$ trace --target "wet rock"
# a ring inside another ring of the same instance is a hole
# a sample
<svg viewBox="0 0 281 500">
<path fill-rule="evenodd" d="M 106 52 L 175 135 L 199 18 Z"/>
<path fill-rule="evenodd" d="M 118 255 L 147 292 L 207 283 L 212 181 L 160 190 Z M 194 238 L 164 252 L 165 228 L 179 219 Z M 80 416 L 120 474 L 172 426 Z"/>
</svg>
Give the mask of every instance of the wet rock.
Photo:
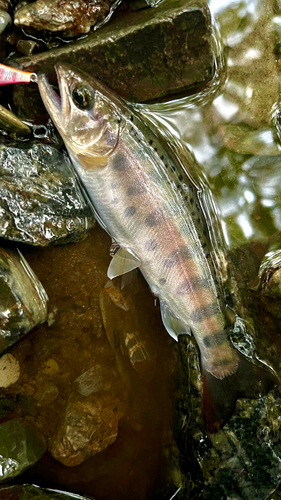
<svg viewBox="0 0 281 500">
<path fill-rule="evenodd" d="M 35 485 L 26 485 L 20 485 L 5 487 L 0 488 L 0 496 L 1 500 L 94 500 L 93 497 L 83 496 L 68 492 L 49 489 L 45 488 L 41 488 Z"/>
<path fill-rule="evenodd" d="M 8 251 L 0 249 L 0 353 L 9 347 L 38 324 L 44 322 L 47 317 L 47 303 L 48 297 L 42 285 L 29 266 L 23 257 L 16 252 Z"/>
<path fill-rule="evenodd" d="M 174 430 L 175 439 L 179 449 L 178 466 L 182 478 L 180 499 L 189 498 L 189 495 L 208 500 L 227 500 L 231 498 L 238 500 L 265 500 L 281 481 L 280 452 L 278 443 L 281 433 L 280 419 L 281 405 L 281 399 L 278 390 L 271 391 L 266 397 L 255 400 L 242 399 L 238 400 L 235 413 L 228 424 L 216 434 L 211 435 L 206 433 L 202 417 L 202 400 L 201 396 L 202 384 L 199 374 L 200 364 L 197 348 L 193 342 L 185 337 L 179 339 L 178 354 L 180 362 L 178 366 L 177 393 L 178 397 L 175 401 L 176 422 Z"/>
<path fill-rule="evenodd" d="M 267 500 L 281 482 L 281 469 L 280 465 L 281 449 L 278 443 L 281 436 L 281 397 L 277 388 L 272 390 L 265 396 L 256 400 L 238 399 L 234 413 L 229 422 L 216 434 L 209 434 L 204 425 L 202 411 L 202 380 L 200 374 L 200 361 L 197 347 L 194 340 L 185 336 L 180 336 L 178 344 L 174 345 L 177 360 L 175 364 L 173 405 L 174 411 L 174 437 L 179 453 L 173 452 L 173 467 L 180 473 L 181 484 L 172 481 L 168 490 L 171 495 L 180 486 L 179 499 L 194 498 L 209 500 Z M 266 245 L 250 244 L 234 250 L 229 257 L 232 276 L 236 283 L 235 296 L 240 298 L 235 302 L 239 316 L 243 316 L 245 322 L 238 318 L 230 333 L 232 342 L 239 351 L 251 358 L 255 355 L 279 371 L 278 346 L 273 344 L 271 338 L 276 336 L 276 325 L 269 324 L 262 308 L 259 292 L 250 290 L 248 285 L 257 275 Z"/>
<path fill-rule="evenodd" d="M 76 36 L 82 33 L 86 33 L 90 31 L 91 27 L 97 28 L 108 21 L 120 1 L 100 0 L 79 0 L 74 2 L 69 0 L 49 0 L 47 4 L 44 0 L 38 0 L 32 3 L 28 3 L 17 10 L 15 14 L 14 21 L 15 25 L 24 28 L 34 28 L 37 30 L 49 30 L 55 32 L 64 32 L 69 36 Z"/>
<path fill-rule="evenodd" d="M 17 50 L 26 56 L 31 56 L 36 49 L 37 47 L 38 49 L 39 44 L 33 40 L 22 40 L 22 39 L 17 42 Z"/>
<path fill-rule="evenodd" d="M 23 137 L 27 136 L 31 134 L 30 128 L 19 119 L 10 111 L 7 110 L 4 106 L 0 105 L 0 128 L 8 132 L 11 137 Z"/>
<path fill-rule="evenodd" d="M 94 218 L 83 196 L 73 173 L 69 162 L 66 157 L 51 146 L 36 144 L 25 146 L 16 144 L 12 146 L 1 146 L 0 151 L 0 212 L 1 216 L 0 229 L 0 236 L 7 239 L 31 244 L 44 246 L 54 243 L 67 243 L 71 241 L 77 241 L 85 236 L 86 231 L 94 224 Z"/>
<path fill-rule="evenodd" d="M 263 303 L 267 311 L 271 314 L 277 319 L 280 325 L 281 315 L 281 308 L 280 304 L 281 292 L 281 250 L 270 252 L 266 255 L 261 267 L 260 271 L 261 287 L 261 295 Z"/>
<path fill-rule="evenodd" d="M 6 0 L 0 0 L 0 10 L 6 11 L 7 12 L 9 8 L 9 2 Z"/>
<path fill-rule="evenodd" d="M 0 7 L 0 33 L 4 33 L 3 32 L 6 28 L 8 26 L 12 24 L 12 20 L 10 15 L 4 9 L 3 11 Z"/>
<path fill-rule="evenodd" d="M 109 391 L 111 387 L 112 382 L 110 377 L 104 375 L 104 369 L 101 365 L 97 364 L 85 372 L 81 375 L 75 380 L 74 384 L 78 393 L 83 396 L 88 396 L 96 392 L 102 391 Z"/>
<path fill-rule="evenodd" d="M 68 466 L 76 466 L 95 454 L 99 453 L 113 443 L 117 439 L 119 421 L 124 415 L 126 404 L 126 394 L 122 388 L 116 391 L 116 384 L 112 387 L 114 377 L 106 370 L 100 366 L 91 369 L 94 379 L 93 383 L 89 385 L 89 373 L 81 375 L 76 382 L 80 394 L 74 393 L 70 395 L 63 420 L 59 428 L 58 432 L 51 441 L 49 445 L 50 452 L 55 459 Z"/>
<path fill-rule="evenodd" d="M 28 58 L 23 58 L 11 63 L 26 70 L 39 71 L 53 73 L 54 64 L 58 61 L 69 63 L 96 76 L 123 97 L 137 102 L 153 100 L 166 95 L 181 92 L 192 87 L 206 84 L 213 75 L 214 67 L 214 55 L 212 45 L 212 35 L 210 14 L 205 1 L 187 2 L 180 0 L 175 4 L 172 0 L 168 0 L 155 9 L 146 9 L 125 15 L 105 26 L 96 33 L 85 40 Z"/>
<path fill-rule="evenodd" d="M 19 475 L 29 467 L 33 465 L 43 454 L 46 450 L 46 444 L 44 438 L 34 426 L 26 422 L 22 422 L 18 420 L 11 420 L 4 423 L 0 424 L 0 482 L 5 481 Z"/>
</svg>

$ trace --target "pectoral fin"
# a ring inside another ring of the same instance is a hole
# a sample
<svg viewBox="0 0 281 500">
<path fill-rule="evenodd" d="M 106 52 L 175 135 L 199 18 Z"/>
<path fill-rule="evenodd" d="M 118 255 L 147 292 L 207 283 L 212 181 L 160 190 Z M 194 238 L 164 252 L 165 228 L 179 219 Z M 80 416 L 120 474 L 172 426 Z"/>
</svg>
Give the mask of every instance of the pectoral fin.
<svg viewBox="0 0 281 500">
<path fill-rule="evenodd" d="M 107 275 L 109 279 L 111 279 L 129 272 L 137 268 L 141 265 L 141 261 L 139 259 L 126 249 L 120 248 L 116 253 L 112 259 L 108 268 Z"/>
<path fill-rule="evenodd" d="M 166 329 L 171 337 L 177 341 L 178 341 L 178 336 L 181 334 L 187 334 L 191 335 L 191 333 L 190 328 L 175 316 L 166 304 L 162 301 L 160 301 L 160 305 L 162 320 Z"/>
</svg>

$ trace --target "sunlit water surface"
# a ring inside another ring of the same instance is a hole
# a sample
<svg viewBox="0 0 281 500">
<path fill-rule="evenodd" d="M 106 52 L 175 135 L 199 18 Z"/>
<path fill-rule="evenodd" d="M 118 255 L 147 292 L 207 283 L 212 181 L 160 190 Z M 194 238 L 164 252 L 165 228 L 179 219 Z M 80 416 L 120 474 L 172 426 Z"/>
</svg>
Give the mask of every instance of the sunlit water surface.
<svg viewBox="0 0 281 500">
<path fill-rule="evenodd" d="M 281 228 L 281 184 L 279 86 L 278 62 L 281 32 L 281 6 L 268 0 L 236 1 L 210 0 L 209 5 L 214 19 L 213 44 L 216 57 L 215 65 L 216 71 L 214 80 L 201 93 L 165 103 L 150 105 L 141 108 L 146 118 L 159 125 L 162 130 L 166 128 L 175 136 L 185 143 L 193 153 L 199 164 L 207 173 L 212 191 L 225 224 L 225 236 L 231 246 L 238 246 L 252 240 L 267 239 L 273 249 L 278 243 L 278 235 Z"/>
</svg>

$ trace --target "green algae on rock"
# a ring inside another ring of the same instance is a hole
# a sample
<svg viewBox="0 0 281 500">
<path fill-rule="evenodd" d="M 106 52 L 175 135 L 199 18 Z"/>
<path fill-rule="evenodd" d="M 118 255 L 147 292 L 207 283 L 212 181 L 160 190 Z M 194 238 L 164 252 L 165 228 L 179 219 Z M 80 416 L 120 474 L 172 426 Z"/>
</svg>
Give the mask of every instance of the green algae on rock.
<svg viewBox="0 0 281 500">
<path fill-rule="evenodd" d="M 45 321 L 47 317 L 47 303 L 48 297 L 42 285 L 24 258 L 16 252 L 0 249 L 0 353 L 4 351 L 35 326 Z"/>
<path fill-rule="evenodd" d="M 34 245 L 46 246 L 52 243 L 67 243 L 71 241 L 78 241 L 84 237 L 86 232 L 95 222 L 90 208 L 85 200 L 74 175 L 69 162 L 65 155 L 48 145 L 36 144 L 16 144 L 14 145 L 1 145 L 0 150 L 0 236 L 7 239 Z"/>
<path fill-rule="evenodd" d="M 0 496 L 1 500 L 94 500 L 93 497 L 83 496 L 68 492 L 63 491 L 44 488 L 34 485 L 25 484 L 23 485 L 16 485 L 8 487 L 2 487 L 0 490 Z"/>
<path fill-rule="evenodd" d="M 11 420 L 4 423 L 0 424 L 0 483 L 17 476 L 23 472 L 39 460 L 46 450 L 46 444 L 45 440 L 39 431 L 34 426 L 27 422 L 22 422 L 18 420 Z"/>
<path fill-rule="evenodd" d="M 54 73 L 54 65 L 57 61 L 69 63 L 97 77 L 123 97 L 133 101 L 140 102 L 152 100 L 188 89 L 197 86 L 206 84 L 213 76 L 215 63 L 213 45 L 213 36 L 210 13 L 204 0 L 167 0 L 155 9 L 149 8 L 117 18 L 94 34 L 84 40 L 28 58 L 21 58 L 11 63 L 26 70 L 32 68 L 32 72 L 42 71 L 49 73 Z"/>
</svg>

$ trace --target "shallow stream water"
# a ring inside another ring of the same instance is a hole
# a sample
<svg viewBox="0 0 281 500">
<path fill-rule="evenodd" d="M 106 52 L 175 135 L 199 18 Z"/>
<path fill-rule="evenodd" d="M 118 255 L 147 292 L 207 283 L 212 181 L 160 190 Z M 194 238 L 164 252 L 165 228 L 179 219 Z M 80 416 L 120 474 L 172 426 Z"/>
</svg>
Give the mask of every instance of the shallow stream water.
<svg viewBox="0 0 281 500">
<path fill-rule="evenodd" d="M 180 497 L 180 471 L 168 464 L 167 456 L 174 455 L 171 434 L 172 415 L 170 397 L 176 395 L 170 379 L 176 362 L 172 342 L 162 324 L 159 309 L 142 278 L 128 285 L 122 300 L 129 301 L 131 313 L 126 316 L 119 306 L 111 311 L 104 288 L 107 281 L 106 272 L 110 259 L 110 237 L 97 226 L 83 242 L 40 249 L 23 246 L 22 252 L 49 294 L 49 322 L 42 325 L 11 349 L 23 369 L 18 384 L 14 384 L 9 396 L 15 404 L 14 414 L 34 423 L 51 443 L 51 451 L 57 450 L 60 436 L 56 431 L 68 422 L 64 418 L 66 405 L 80 403 L 73 391 L 79 377 L 95 363 L 102 364 L 113 374 L 121 373 L 121 381 L 113 378 L 112 389 L 123 405 L 129 404 L 120 422 L 116 441 L 101 452 L 80 464 L 72 463 L 58 463 L 48 451 L 19 481 L 64 489 L 104 500 L 153 500 L 169 479 L 174 485 L 173 496 L 160 496 L 161 500 Z M 158 128 L 165 139 L 179 147 L 181 142 L 190 149 L 197 161 L 196 173 L 210 189 L 217 207 L 217 216 L 222 222 L 224 238 L 231 252 L 245 244 L 256 242 L 262 249 L 261 253 L 279 249 L 281 225 L 281 159 L 280 155 L 281 115 L 279 108 L 279 57 L 281 49 L 281 4 L 279 0 L 228 1 L 211 0 L 209 4 L 213 18 L 213 37 L 215 76 L 205 89 L 199 93 L 160 103 L 136 106 L 147 122 Z M 137 375 L 132 369 L 126 337 L 128 331 L 134 333 L 137 343 L 145 347 L 146 353 Z M 190 459 L 191 483 L 200 467 Z M 203 453 L 208 438 L 202 434 L 198 454 Z M 108 318 L 109 326 L 106 340 L 101 316 Z M 200 492 L 196 490 L 191 498 L 202 499 Z M 184 431 L 188 424 L 184 421 L 182 442 L 187 440 Z M 268 319 L 269 331 L 276 332 Z M 249 495 L 244 499 L 257 500 Z M 276 351 L 281 352 L 281 342 Z"/>
<path fill-rule="evenodd" d="M 151 120 L 167 128 L 190 148 L 199 163 L 207 172 L 212 191 L 218 204 L 224 221 L 225 237 L 231 246 L 237 246 L 250 241 L 268 238 L 274 246 L 281 228 L 280 142 L 279 77 L 278 64 L 281 29 L 281 5 L 270 0 L 236 1 L 212 0 L 209 4 L 213 17 L 214 27 L 213 40 L 216 56 L 216 73 L 214 79 L 201 93 L 178 99 L 170 102 L 151 105 L 143 110 L 145 115 Z"/>
</svg>

